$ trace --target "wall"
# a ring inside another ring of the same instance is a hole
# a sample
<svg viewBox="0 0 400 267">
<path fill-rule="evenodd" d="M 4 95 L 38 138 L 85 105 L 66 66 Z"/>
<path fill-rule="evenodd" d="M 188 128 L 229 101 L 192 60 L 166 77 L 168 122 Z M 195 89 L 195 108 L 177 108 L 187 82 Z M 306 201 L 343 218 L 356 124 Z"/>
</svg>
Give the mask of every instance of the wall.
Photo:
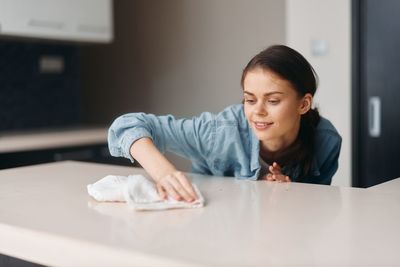
<svg viewBox="0 0 400 267">
<path fill-rule="evenodd" d="M 112 45 L 90 46 L 82 49 L 82 62 L 85 111 L 87 121 L 97 123 L 110 123 L 113 118 L 120 114 L 127 112 L 141 111 L 159 114 L 171 113 L 179 117 L 196 115 L 203 111 L 218 112 L 228 105 L 241 102 L 240 78 L 242 70 L 251 57 L 264 48 L 275 43 L 283 43 L 285 39 L 285 2 L 280 0 L 205 0 L 201 1 L 187 0 L 152 1 L 148 0 L 118 0 L 114 2 L 115 18 L 115 41 Z M 170 156 L 181 169 L 188 170 L 188 163 Z"/>
<path fill-rule="evenodd" d="M 339 161 L 339 169 L 333 180 L 333 185 L 351 186 L 351 180 L 351 64 L 350 60 L 351 54 L 351 1 L 347 0 L 286 0 L 286 36 L 287 44 L 302 53 L 310 62 L 314 67 L 320 78 L 320 84 L 315 101 L 320 110 L 321 114 L 331 120 L 338 130 L 343 138 L 342 149 Z M 313 52 L 312 54 L 311 45 L 313 41 L 324 41 L 327 46 L 324 53 L 324 47 L 323 46 L 320 54 Z"/>
<path fill-rule="evenodd" d="M 333 180 L 334 185 L 351 185 L 351 159 L 350 84 L 350 0 L 267 0 L 253 0 L 249 1 L 235 0 L 171 0 L 167 1 L 145 0 L 115 0 L 115 42 L 110 45 L 87 46 L 82 49 L 82 62 L 84 97 L 86 122 L 108 124 L 118 115 L 127 112 L 141 111 L 159 114 L 171 113 L 179 117 L 196 115 L 204 110 L 218 112 L 226 106 L 241 101 L 241 91 L 239 83 L 242 68 L 254 54 L 271 44 L 285 42 L 299 51 L 308 59 L 315 68 L 320 78 L 320 87 L 315 99 L 322 115 L 330 119 L 342 135 L 343 142 L 338 171 Z M 328 45 L 327 54 L 320 56 L 313 55 L 310 50 L 311 40 L 325 40 Z M 188 170 L 188 162 L 169 156 L 181 169 Z"/>
</svg>

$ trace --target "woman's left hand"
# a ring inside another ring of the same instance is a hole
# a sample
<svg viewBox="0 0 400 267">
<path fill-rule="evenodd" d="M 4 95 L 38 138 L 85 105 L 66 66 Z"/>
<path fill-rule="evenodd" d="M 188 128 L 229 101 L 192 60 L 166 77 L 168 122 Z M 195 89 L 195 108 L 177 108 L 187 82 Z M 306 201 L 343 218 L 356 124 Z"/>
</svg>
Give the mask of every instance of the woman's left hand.
<svg viewBox="0 0 400 267">
<path fill-rule="evenodd" d="M 283 174 L 282 175 L 281 168 L 275 161 L 269 168 L 269 173 L 265 177 L 266 180 L 269 181 L 287 182 L 291 182 L 291 181 L 290 177 Z"/>
</svg>

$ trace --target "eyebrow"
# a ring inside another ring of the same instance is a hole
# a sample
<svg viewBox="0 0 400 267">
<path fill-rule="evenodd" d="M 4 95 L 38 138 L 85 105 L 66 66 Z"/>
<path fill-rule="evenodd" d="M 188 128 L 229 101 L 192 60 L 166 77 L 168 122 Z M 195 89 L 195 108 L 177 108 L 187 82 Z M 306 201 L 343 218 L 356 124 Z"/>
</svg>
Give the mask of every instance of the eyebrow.
<svg viewBox="0 0 400 267">
<path fill-rule="evenodd" d="M 263 95 L 265 96 L 269 96 L 275 94 L 283 94 L 283 92 L 276 91 L 272 91 L 274 92 L 270 92 Z M 244 91 L 245 94 L 248 94 L 252 96 L 254 96 L 256 95 L 252 93 L 247 91 Z"/>
</svg>

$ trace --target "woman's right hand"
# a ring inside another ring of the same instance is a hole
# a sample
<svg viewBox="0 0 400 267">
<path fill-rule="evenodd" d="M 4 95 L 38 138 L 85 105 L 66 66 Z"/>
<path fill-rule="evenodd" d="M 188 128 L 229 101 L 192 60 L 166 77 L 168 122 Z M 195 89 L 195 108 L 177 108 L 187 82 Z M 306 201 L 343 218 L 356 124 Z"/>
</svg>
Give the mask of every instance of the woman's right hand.
<svg viewBox="0 0 400 267">
<path fill-rule="evenodd" d="M 158 193 L 161 198 L 166 199 L 168 195 L 177 200 L 184 200 L 190 202 L 196 200 L 197 196 L 191 183 L 182 172 L 177 171 L 175 167 L 168 160 L 156 147 L 151 139 L 147 137 L 136 140 L 131 146 L 130 151 L 132 158 L 136 159 L 140 164 L 148 173 L 153 179 L 156 184 L 156 186 Z"/>
<path fill-rule="evenodd" d="M 167 199 L 168 195 L 175 199 L 179 201 L 182 200 L 189 202 L 191 202 L 197 199 L 197 196 L 190 181 L 188 179 L 181 171 L 175 171 L 171 173 L 160 178 L 156 180 L 156 186 L 159 196 L 163 199 Z"/>
</svg>

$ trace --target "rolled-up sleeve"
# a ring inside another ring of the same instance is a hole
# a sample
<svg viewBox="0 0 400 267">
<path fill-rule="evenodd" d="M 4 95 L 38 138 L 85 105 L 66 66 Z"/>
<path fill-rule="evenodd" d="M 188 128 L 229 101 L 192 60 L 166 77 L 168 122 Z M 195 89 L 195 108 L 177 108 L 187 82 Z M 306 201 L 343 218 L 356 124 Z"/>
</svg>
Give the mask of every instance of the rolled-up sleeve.
<svg viewBox="0 0 400 267">
<path fill-rule="evenodd" d="M 134 160 L 130 154 L 130 148 L 134 142 L 144 137 L 150 138 L 158 149 L 163 153 L 169 151 L 192 160 L 200 160 L 207 156 L 213 146 L 215 129 L 214 115 L 207 112 L 191 119 L 176 119 L 172 115 L 160 116 L 156 116 L 152 114 L 138 113 L 131 113 L 120 116 L 114 121 L 109 129 L 108 136 L 108 143 L 110 152 L 112 156 L 129 158 L 133 162 Z"/>
</svg>

